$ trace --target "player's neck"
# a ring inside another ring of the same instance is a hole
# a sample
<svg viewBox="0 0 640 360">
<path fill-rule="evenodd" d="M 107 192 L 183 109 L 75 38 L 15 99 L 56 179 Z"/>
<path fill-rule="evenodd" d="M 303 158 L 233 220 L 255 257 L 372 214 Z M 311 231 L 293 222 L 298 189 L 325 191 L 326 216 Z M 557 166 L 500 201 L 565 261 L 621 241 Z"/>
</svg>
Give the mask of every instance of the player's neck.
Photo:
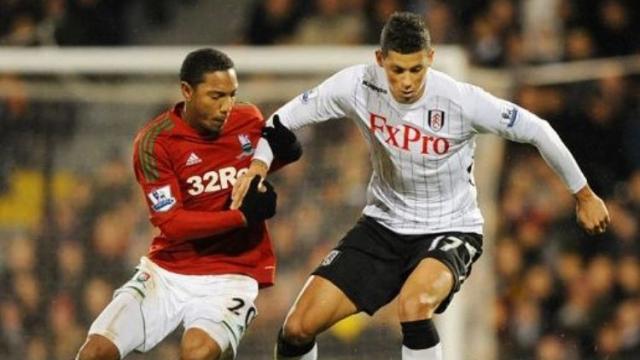
<svg viewBox="0 0 640 360">
<path fill-rule="evenodd" d="M 197 130 L 197 128 L 195 118 L 193 113 L 189 111 L 188 111 L 186 103 L 185 103 L 180 112 L 180 116 L 187 124 L 188 125 L 195 130 Z"/>
</svg>

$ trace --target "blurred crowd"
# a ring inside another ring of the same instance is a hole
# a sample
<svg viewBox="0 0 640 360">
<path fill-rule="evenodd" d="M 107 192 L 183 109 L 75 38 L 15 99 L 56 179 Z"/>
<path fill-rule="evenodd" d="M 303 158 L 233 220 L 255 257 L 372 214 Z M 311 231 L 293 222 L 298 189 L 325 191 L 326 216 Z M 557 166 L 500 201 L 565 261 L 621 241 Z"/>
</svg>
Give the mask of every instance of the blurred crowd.
<svg viewBox="0 0 640 360">
<path fill-rule="evenodd" d="M 470 52 L 473 62 L 483 66 L 515 66 L 528 63 L 542 63 L 634 54 L 638 52 L 638 32 L 640 25 L 636 20 L 640 14 L 640 8 L 634 1 L 614 0 L 523 0 L 519 1 L 507 0 L 449 1 L 357 0 L 343 1 L 333 0 L 297 1 L 287 0 L 266 0 L 257 3 L 251 14 L 244 39 L 247 43 L 260 45 L 279 44 L 352 44 L 356 43 L 377 44 L 381 28 L 390 14 L 400 9 L 423 13 L 435 44 L 464 44 Z"/>
<path fill-rule="evenodd" d="M 607 202 L 613 220 L 608 233 L 595 237 L 586 236 L 575 223 L 573 198 L 532 147 L 510 143 L 506 149 L 500 190 L 498 236 L 485 241 L 495 243 L 496 301 L 493 307 L 500 359 L 572 360 L 577 359 L 636 359 L 640 353 L 640 145 L 640 83 L 637 76 L 626 76 L 621 68 L 611 68 L 604 77 L 592 81 L 550 86 L 517 86 L 512 100 L 547 119 L 571 149 L 593 187 Z M 149 225 L 141 193 L 134 181 L 127 151 L 112 153 L 90 171 L 70 174 L 55 167 L 55 152 L 48 146 L 59 141 L 74 141 L 75 112 L 73 105 L 30 102 L 19 76 L 0 73 L 0 156 L 0 359 L 70 359 L 83 340 L 89 325 L 110 299 L 113 290 L 133 274 L 133 267 L 145 252 L 155 230 Z M 640 7 L 632 0 L 480 0 L 476 1 L 360 0 L 256 0 L 240 2 L 246 11 L 244 31 L 236 34 L 237 43 L 260 45 L 313 44 L 376 44 L 383 21 L 396 9 L 424 13 L 435 44 L 464 44 L 474 65 L 493 68 L 638 54 Z M 257 306 L 263 309 L 240 349 L 244 359 L 269 353 L 285 312 L 310 271 L 358 217 L 362 207 L 369 170 L 367 150 L 357 130 L 346 121 L 335 121 L 299 132 L 306 148 L 303 160 L 273 176 L 281 206 L 270 226 L 279 259 L 277 286 L 262 293 Z M 171 27 L 171 12 L 182 6 L 195 6 L 195 1 L 53 0 L 0 0 L 0 46 L 77 45 L 128 45 L 134 30 L 127 15 L 132 5 L 143 7 L 145 19 L 157 26 Z M 366 349 L 391 358 L 400 348 L 375 339 L 399 339 L 393 309 L 386 308 L 372 321 L 352 317 L 328 333 L 322 352 L 353 353 L 353 358 L 368 358 Z M 151 358 L 176 358 L 177 335 L 155 350 Z M 267 115 L 280 104 L 258 104 Z M 50 126 L 52 113 L 61 114 L 58 126 Z M 97 142 L 104 134 L 94 133 Z"/>
<path fill-rule="evenodd" d="M 474 1 L 412 0 L 248 0 L 231 3 L 219 0 L 211 0 L 217 3 L 221 14 L 200 14 L 216 18 L 232 7 L 239 7 L 246 15 L 242 21 L 244 30 L 234 36 L 237 42 L 252 45 L 303 44 L 308 45 L 331 44 L 376 44 L 379 40 L 379 33 L 387 17 L 395 11 L 406 10 L 424 14 L 434 42 L 438 44 L 464 44 L 468 49 L 474 62 L 485 67 L 515 66 L 526 63 L 542 63 L 624 55 L 638 53 L 640 8 L 634 0 L 478 0 Z M 195 0 L 0 0 L 0 45 L 26 46 L 49 45 L 73 46 L 78 45 L 128 45 L 133 43 L 134 36 L 143 26 L 171 27 L 173 18 L 184 8 L 197 6 Z M 192 39 L 192 43 L 199 43 L 197 39 Z"/>
<path fill-rule="evenodd" d="M 613 71 L 609 76 L 593 82 L 551 87 L 522 87 L 514 101 L 547 119 L 559 133 L 575 156 L 593 188 L 607 203 L 612 222 L 608 232 L 598 236 L 589 236 L 578 228 L 575 219 L 575 201 L 563 184 L 532 147 L 509 143 L 502 180 L 499 214 L 499 234 L 495 241 L 495 268 L 497 275 L 497 302 L 495 306 L 495 327 L 499 335 L 500 353 L 503 359 L 636 359 L 640 353 L 640 160 L 637 140 L 640 134 L 639 78 L 624 78 Z"/>
</svg>

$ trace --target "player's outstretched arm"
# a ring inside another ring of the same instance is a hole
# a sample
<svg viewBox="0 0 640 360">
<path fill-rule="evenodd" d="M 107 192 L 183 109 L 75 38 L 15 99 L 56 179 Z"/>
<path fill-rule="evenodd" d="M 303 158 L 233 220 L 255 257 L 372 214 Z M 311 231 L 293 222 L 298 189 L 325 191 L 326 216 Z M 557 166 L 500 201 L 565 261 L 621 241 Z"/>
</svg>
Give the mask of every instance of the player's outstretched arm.
<svg viewBox="0 0 640 360">
<path fill-rule="evenodd" d="M 606 230 L 610 221 L 610 217 L 605 204 L 602 199 L 597 196 L 590 188 L 588 185 L 586 185 L 575 194 L 576 202 L 576 214 L 578 223 L 590 234 L 601 234 Z"/>
</svg>

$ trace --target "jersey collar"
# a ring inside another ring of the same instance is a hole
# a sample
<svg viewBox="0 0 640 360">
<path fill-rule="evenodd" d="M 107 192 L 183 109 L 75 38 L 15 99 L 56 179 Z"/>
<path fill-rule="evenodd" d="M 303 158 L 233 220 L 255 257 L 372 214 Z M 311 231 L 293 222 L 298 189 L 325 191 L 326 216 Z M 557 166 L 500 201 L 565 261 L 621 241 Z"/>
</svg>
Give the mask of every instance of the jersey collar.
<svg viewBox="0 0 640 360">
<path fill-rule="evenodd" d="M 202 138 L 202 136 L 185 121 L 182 116 L 185 104 L 184 102 L 177 102 L 174 106 L 169 112 L 170 117 L 176 126 L 175 132 L 180 135 L 192 137 Z"/>
</svg>

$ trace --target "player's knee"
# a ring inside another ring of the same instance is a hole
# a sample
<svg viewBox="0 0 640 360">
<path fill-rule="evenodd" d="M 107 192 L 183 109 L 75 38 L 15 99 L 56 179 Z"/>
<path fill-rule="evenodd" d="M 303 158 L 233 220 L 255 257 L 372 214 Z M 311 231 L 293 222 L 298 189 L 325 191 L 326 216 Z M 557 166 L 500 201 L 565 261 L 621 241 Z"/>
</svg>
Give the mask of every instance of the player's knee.
<svg viewBox="0 0 640 360">
<path fill-rule="evenodd" d="M 285 322 L 282 335 L 283 337 L 288 343 L 296 345 L 301 345 L 306 344 L 310 342 L 314 339 L 316 335 L 315 331 L 308 323 L 304 321 L 302 317 L 296 316 L 289 316 Z"/>
<path fill-rule="evenodd" d="M 219 359 L 219 352 L 214 349 L 213 347 L 202 344 L 198 345 L 194 344 L 191 346 L 183 346 L 181 350 L 181 360 L 215 360 Z"/>
<path fill-rule="evenodd" d="M 190 331 L 183 339 L 181 345 L 181 360 L 217 360 L 220 356 L 220 350 L 218 345 L 213 340 L 203 333 Z"/>
<path fill-rule="evenodd" d="M 213 351 L 213 349 L 205 347 L 194 347 L 190 348 L 184 348 L 181 352 L 181 360 L 218 360 L 220 354 Z"/>
<path fill-rule="evenodd" d="M 121 359 L 117 348 L 112 342 L 101 336 L 91 335 L 78 353 L 77 360 L 116 360 Z"/>
<path fill-rule="evenodd" d="M 431 289 L 424 289 L 426 290 L 407 293 L 401 293 L 398 300 L 398 310 L 400 321 L 408 321 L 431 318 L 433 314 L 443 299 L 437 292 L 429 291 Z"/>
</svg>

